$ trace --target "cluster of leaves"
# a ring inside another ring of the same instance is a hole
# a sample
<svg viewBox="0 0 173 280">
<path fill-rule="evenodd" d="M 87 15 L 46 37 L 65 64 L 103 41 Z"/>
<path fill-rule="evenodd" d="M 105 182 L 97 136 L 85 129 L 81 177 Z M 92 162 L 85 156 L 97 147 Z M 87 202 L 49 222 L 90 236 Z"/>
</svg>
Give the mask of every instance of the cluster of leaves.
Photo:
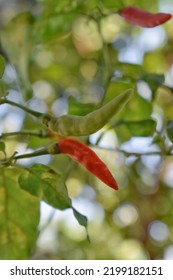
<svg viewBox="0 0 173 280">
<path fill-rule="evenodd" d="M 124 258 L 117 246 L 119 242 L 127 237 L 140 241 L 140 245 L 147 253 L 139 257 L 154 258 L 163 254 L 164 246 L 152 247 L 152 243 L 147 232 L 152 221 L 157 220 L 164 221 L 170 228 L 171 220 L 170 205 L 173 199 L 164 179 L 164 173 L 158 173 L 161 166 L 166 169 L 170 162 L 173 138 L 173 105 L 172 88 L 165 85 L 164 73 L 168 69 L 169 53 L 165 47 L 154 52 L 145 53 L 143 65 L 136 65 L 119 61 L 119 54 L 122 48 L 126 48 L 132 40 L 134 34 L 138 35 L 140 31 L 124 22 L 116 12 L 125 6 L 131 4 L 127 1 L 86 1 L 78 0 L 52 1 L 43 0 L 38 2 L 32 7 L 32 11 L 21 13 L 5 24 L 1 32 L 1 37 L 3 49 L 6 53 L 7 61 L 0 55 L 0 110 L 8 100 L 20 100 L 23 107 L 48 113 L 57 117 L 65 112 L 69 114 L 83 116 L 93 111 L 99 106 L 108 102 L 129 88 L 133 88 L 135 93 L 133 97 L 123 110 L 109 121 L 106 127 L 101 131 L 97 143 L 97 148 L 108 131 L 116 137 L 118 144 L 112 154 L 118 153 L 118 161 L 113 169 L 123 189 L 118 194 L 111 190 L 101 190 L 99 182 L 63 155 L 50 158 L 48 164 L 38 163 L 35 159 L 27 164 L 15 162 L 17 148 L 25 142 L 26 149 L 33 149 L 48 145 L 54 142 L 38 119 L 22 113 L 20 109 L 6 107 L 0 116 L 3 130 L 0 136 L 0 165 L 1 169 L 0 178 L 0 259 L 25 259 L 29 258 L 36 242 L 40 215 L 40 202 L 44 201 L 56 209 L 63 210 L 71 208 L 80 225 L 87 227 L 87 218 L 76 210 L 69 195 L 65 182 L 69 181 L 68 187 L 73 195 L 75 186 L 69 180 L 74 177 L 81 185 L 85 183 L 96 187 L 96 203 L 100 203 L 104 209 L 105 219 L 101 227 L 106 227 L 105 234 L 99 237 L 94 235 L 99 231 L 96 224 L 91 233 L 94 241 L 92 258 Z M 149 138 L 156 149 L 153 153 L 147 150 L 148 155 L 155 154 L 161 159 L 155 171 L 150 171 L 139 152 L 123 150 L 123 144 L 134 137 L 142 137 Z M 128 227 L 126 231 L 113 222 L 116 209 L 128 201 L 138 209 L 138 214 L 141 218 L 135 223 L 135 229 Z M 116 254 L 106 246 L 104 255 L 97 251 L 101 243 L 109 239 L 117 248 Z M 132 1 L 137 5 L 142 8 L 157 9 L 157 0 L 148 7 L 145 1 Z M 21 120 L 16 133 L 8 122 L 11 112 L 11 121 L 16 113 L 16 121 Z M 141 94 L 139 87 L 140 82 L 150 89 L 150 97 Z M 68 259 L 70 250 L 77 245 L 68 240 L 68 249 L 63 257 Z M 63 248 L 66 239 L 64 231 L 60 237 L 59 253 Z M 84 240 L 82 258 L 88 258 L 87 252 L 88 248 Z M 162 73 L 158 70 L 158 65 L 153 63 L 153 59 L 165 62 L 161 67 Z M 128 156 L 135 156 L 127 168 L 125 163 Z M 10 65 L 15 67 L 16 79 L 10 76 L 12 69 Z M 81 139 L 91 145 L 91 138 L 87 136 Z M 108 165 L 112 165 L 106 157 L 107 151 L 103 156 Z M 165 206 L 164 210 L 159 212 L 160 202 Z M 149 213 L 154 200 L 155 204 Z M 172 242 L 169 238 L 166 245 Z M 162 115 L 157 115 L 158 110 Z M 119 233 L 114 236 L 115 231 Z"/>
</svg>

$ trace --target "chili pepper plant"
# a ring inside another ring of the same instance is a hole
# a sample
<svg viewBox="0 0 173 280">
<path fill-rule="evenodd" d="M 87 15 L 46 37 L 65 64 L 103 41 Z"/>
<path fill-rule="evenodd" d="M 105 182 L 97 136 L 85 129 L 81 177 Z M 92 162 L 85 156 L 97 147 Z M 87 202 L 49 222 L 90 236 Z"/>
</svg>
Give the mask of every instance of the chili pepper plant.
<svg viewBox="0 0 173 280">
<path fill-rule="evenodd" d="M 172 240 L 170 235 L 172 217 L 171 206 L 173 201 L 172 190 L 172 179 L 173 101 L 171 77 L 172 57 L 172 35 L 173 24 L 171 11 L 156 1 L 101 1 L 44 1 L 34 1 L 32 7 L 27 3 L 24 12 L 17 9 L 10 13 L 4 8 L 0 13 L 1 28 L 0 35 L 0 198 L 0 259 L 28 259 L 37 255 L 39 241 L 43 232 L 53 220 L 53 213 L 42 227 L 40 205 L 47 205 L 57 213 L 66 211 L 71 219 L 75 218 L 82 233 L 65 230 L 66 226 L 59 225 L 58 231 L 57 252 L 47 251 L 57 258 L 78 258 L 87 259 L 91 256 L 96 259 L 140 258 L 145 259 L 164 258 Z M 92 222 L 96 207 L 99 207 L 98 222 Z M 129 255 L 124 254 L 123 247 L 132 249 Z M 158 226 L 165 232 L 165 237 L 159 235 Z M 103 242 L 106 244 L 104 252 L 98 250 Z M 158 41 L 151 46 L 149 41 L 156 37 Z M 146 35 L 150 40 L 144 40 Z"/>
</svg>

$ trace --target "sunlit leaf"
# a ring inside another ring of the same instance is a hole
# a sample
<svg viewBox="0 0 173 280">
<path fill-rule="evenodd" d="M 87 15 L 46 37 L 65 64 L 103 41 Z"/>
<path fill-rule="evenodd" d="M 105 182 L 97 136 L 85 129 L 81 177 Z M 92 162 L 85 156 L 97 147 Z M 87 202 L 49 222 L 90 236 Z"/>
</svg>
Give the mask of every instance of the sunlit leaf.
<svg viewBox="0 0 173 280">
<path fill-rule="evenodd" d="M 132 137 L 136 137 L 134 136 L 141 137 L 145 137 L 152 136 L 156 129 L 156 123 L 154 120 L 150 119 L 143 119 L 145 120 L 127 121 L 121 121 L 121 120 L 115 124 L 115 130 L 119 139 L 121 142 L 129 140 Z"/>
<path fill-rule="evenodd" d="M 16 168 L 1 168 L 0 181 L 0 259 L 28 259 L 35 244 L 38 232 L 37 233 L 37 228 L 39 221 L 39 206 L 40 208 L 39 200 L 19 188 L 17 180 L 20 169 Z"/>
<path fill-rule="evenodd" d="M 119 80 L 121 81 L 117 80 L 119 81 L 114 81 L 110 83 L 109 84 L 108 88 L 105 94 L 104 103 L 106 103 L 113 99 L 116 95 L 117 96 L 123 92 L 130 88 L 134 88 L 134 84 L 129 80 L 123 80 L 125 81 Z"/>
<path fill-rule="evenodd" d="M 123 117 L 125 120 L 130 121 L 128 120 L 132 121 L 133 120 L 138 121 L 138 120 L 150 118 L 150 117 L 152 113 L 152 105 L 150 102 L 138 95 L 136 95 L 127 105 L 124 111 L 121 111 L 123 112 L 119 114 L 122 115 L 119 117 Z"/>
<path fill-rule="evenodd" d="M 102 4 L 104 8 L 111 9 L 114 11 L 117 9 L 118 10 L 123 7 L 123 1 L 118 1 L 106 0 L 102 0 Z M 99 0 L 98 3 L 99 5 Z"/>
<path fill-rule="evenodd" d="M 166 63 L 163 51 L 159 50 L 158 51 L 154 50 L 156 51 L 146 53 L 144 57 L 144 61 L 143 63 L 144 67 L 147 72 L 159 74 L 166 70 Z"/>
<path fill-rule="evenodd" d="M 72 24 L 74 20 L 74 15 L 68 14 L 67 15 L 56 13 L 58 14 L 53 14 L 49 16 L 46 15 L 39 19 L 40 20 L 36 23 L 34 32 L 36 39 L 39 43 L 43 42 L 45 43 L 51 40 L 59 38 L 62 38 L 70 32 L 71 32 Z"/>
<path fill-rule="evenodd" d="M 20 85 L 24 93 L 26 99 L 31 98 L 32 94 L 32 89 L 30 85 L 28 73 L 28 69 L 30 54 L 32 49 L 33 39 L 32 33 L 33 29 L 34 18 L 29 12 L 25 12 L 20 14 L 10 21 L 4 28 L 1 33 L 2 45 L 10 59 L 10 62 L 14 65 L 18 75 L 20 81 Z"/>
</svg>

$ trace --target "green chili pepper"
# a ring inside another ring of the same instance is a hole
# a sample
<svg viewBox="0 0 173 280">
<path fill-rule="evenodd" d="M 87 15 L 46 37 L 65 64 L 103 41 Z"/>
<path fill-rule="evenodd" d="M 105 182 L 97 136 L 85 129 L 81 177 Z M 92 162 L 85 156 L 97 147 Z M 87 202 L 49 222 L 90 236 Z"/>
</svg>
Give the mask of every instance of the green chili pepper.
<svg viewBox="0 0 173 280">
<path fill-rule="evenodd" d="M 116 115 L 129 100 L 132 95 L 133 90 L 129 89 L 116 97 L 106 104 L 92 112 L 84 116 L 66 115 L 64 115 L 58 118 L 59 119 L 51 118 L 48 120 L 47 119 L 45 124 L 48 126 L 49 130 L 50 129 L 57 132 L 61 137 L 74 136 L 82 136 L 89 135 L 96 132 L 104 126 L 115 113 Z"/>
</svg>

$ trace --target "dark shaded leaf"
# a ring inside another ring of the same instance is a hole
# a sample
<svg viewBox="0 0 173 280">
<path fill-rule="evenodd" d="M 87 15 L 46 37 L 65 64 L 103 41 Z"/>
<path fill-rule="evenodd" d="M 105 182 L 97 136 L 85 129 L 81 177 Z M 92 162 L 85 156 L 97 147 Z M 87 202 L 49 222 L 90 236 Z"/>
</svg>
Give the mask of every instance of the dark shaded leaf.
<svg viewBox="0 0 173 280">
<path fill-rule="evenodd" d="M 167 134 L 169 138 L 170 141 L 173 142 L 173 120 L 169 120 L 167 123 Z"/>
<path fill-rule="evenodd" d="M 0 78 L 1 78 L 4 72 L 5 68 L 5 63 L 4 59 L 0 54 Z"/>
<path fill-rule="evenodd" d="M 78 212 L 75 208 L 72 208 L 73 210 L 74 215 L 80 225 L 85 227 L 86 229 L 87 230 L 87 217 Z M 87 231 L 87 233 L 87 237 L 89 241 L 89 236 Z"/>
<path fill-rule="evenodd" d="M 0 151 L 3 151 L 1 152 L 5 153 L 5 143 L 1 141 L 0 142 Z"/>
<path fill-rule="evenodd" d="M 163 85 L 163 84 L 165 80 L 165 78 L 163 74 L 149 73 L 144 72 L 141 78 L 143 78 L 145 82 L 147 82 L 152 90 L 154 91 L 152 92 L 155 92 L 159 86 Z"/>
<path fill-rule="evenodd" d="M 151 136 L 155 131 L 156 127 L 156 123 L 155 121 L 151 119 L 146 119 L 148 120 L 141 120 L 137 121 L 125 122 L 124 125 L 126 125 L 130 132 L 132 136 L 145 136 L 143 137 Z"/>
</svg>

